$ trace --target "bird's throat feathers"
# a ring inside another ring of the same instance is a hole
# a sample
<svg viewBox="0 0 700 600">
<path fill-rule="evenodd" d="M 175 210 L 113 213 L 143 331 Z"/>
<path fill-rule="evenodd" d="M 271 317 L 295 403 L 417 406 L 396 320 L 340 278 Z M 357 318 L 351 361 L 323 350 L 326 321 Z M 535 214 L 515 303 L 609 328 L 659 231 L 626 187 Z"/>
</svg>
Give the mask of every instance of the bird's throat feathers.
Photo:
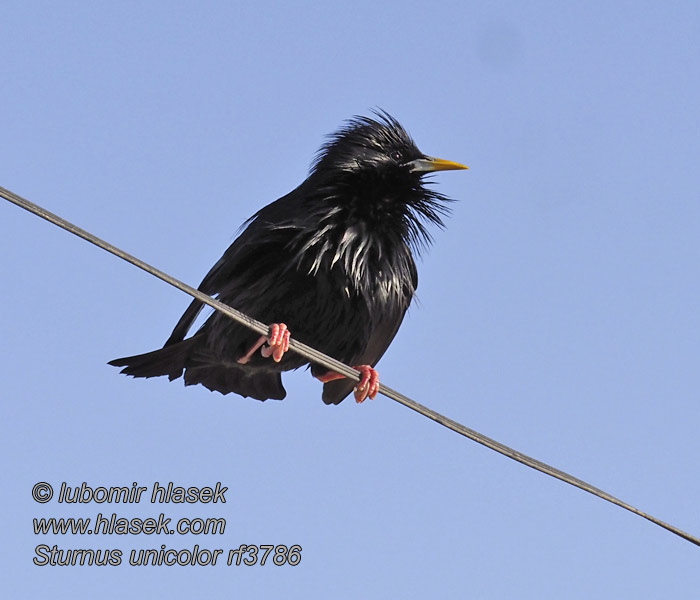
<svg viewBox="0 0 700 600">
<path fill-rule="evenodd" d="M 443 226 L 441 216 L 448 212 L 447 199 L 437 193 L 425 188 L 417 180 L 417 184 L 403 189 L 399 197 L 388 192 L 381 194 L 381 185 L 358 194 L 362 188 L 354 187 L 355 194 L 349 194 L 337 185 L 314 198 L 307 198 L 304 216 L 297 215 L 294 227 L 295 231 L 289 245 L 293 255 L 295 268 L 307 275 L 316 276 L 320 273 L 341 273 L 348 283 L 348 293 L 411 296 L 415 290 L 416 270 L 413 257 L 432 241 L 428 225 Z"/>
</svg>

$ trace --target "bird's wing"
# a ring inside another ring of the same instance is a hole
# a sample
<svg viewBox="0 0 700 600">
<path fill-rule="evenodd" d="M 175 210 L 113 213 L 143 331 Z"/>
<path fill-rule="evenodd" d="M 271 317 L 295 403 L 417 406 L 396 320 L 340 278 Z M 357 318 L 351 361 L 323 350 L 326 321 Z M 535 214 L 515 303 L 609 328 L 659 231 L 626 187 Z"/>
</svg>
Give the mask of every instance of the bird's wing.
<svg viewBox="0 0 700 600">
<path fill-rule="evenodd" d="M 301 186 L 288 194 L 261 209 L 244 224 L 245 228 L 209 271 L 197 289 L 209 295 L 216 295 L 237 284 L 237 280 L 252 272 L 251 266 L 260 262 L 260 258 L 277 254 L 293 231 L 293 220 L 303 196 Z M 182 315 L 165 344 L 167 347 L 184 339 L 204 305 L 200 300 L 194 299 Z"/>
</svg>

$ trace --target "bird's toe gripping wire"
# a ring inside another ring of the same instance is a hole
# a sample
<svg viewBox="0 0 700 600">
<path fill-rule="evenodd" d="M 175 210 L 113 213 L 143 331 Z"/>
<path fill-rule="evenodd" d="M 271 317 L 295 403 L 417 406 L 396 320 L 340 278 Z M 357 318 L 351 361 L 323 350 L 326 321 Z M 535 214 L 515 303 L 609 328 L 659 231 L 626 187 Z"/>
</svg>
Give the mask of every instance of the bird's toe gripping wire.
<svg viewBox="0 0 700 600">
<path fill-rule="evenodd" d="M 357 403 L 363 403 L 368 397 L 372 400 L 375 398 L 379 390 L 380 382 L 378 372 L 369 365 L 361 365 L 352 367 L 361 372 L 362 376 L 360 381 L 354 389 L 354 396 Z M 321 382 L 325 383 L 339 379 L 345 378 L 346 376 L 330 371 L 327 373 L 317 377 Z"/>
<path fill-rule="evenodd" d="M 290 333 L 285 323 L 275 323 L 270 325 L 270 336 L 261 336 L 242 357 L 236 361 L 240 364 L 247 364 L 255 352 L 260 348 L 262 356 L 266 358 L 271 356 L 275 362 L 280 362 L 283 356 L 289 348 Z"/>
</svg>

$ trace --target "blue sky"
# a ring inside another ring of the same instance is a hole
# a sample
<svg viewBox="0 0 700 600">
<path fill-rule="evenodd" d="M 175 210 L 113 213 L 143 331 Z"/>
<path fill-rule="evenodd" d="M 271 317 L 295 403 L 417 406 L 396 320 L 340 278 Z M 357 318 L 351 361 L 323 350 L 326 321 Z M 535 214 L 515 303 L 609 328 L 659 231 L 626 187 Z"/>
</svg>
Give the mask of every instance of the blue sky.
<svg viewBox="0 0 700 600">
<path fill-rule="evenodd" d="M 151 3 L 9 2 L 0 7 L 3 26 L 0 183 L 193 285 L 198 283 L 248 216 L 301 182 L 320 143 L 345 119 L 380 105 L 399 119 L 426 153 L 466 163 L 471 171 L 439 174 L 438 190 L 458 200 L 448 224 L 419 264 L 419 297 L 379 368 L 384 382 L 460 422 L 569 472 L 696 535 L 700 534 L 700 358 L 700 78 L 700 7 L 694 2 L 555 2 Z M 363 405 L 323 406 L 319 386 L 304 370 L 286 375 L 287 400 L 262 403 L 160 380 L 131 380 L 105 364 L 112 358 L 160 347 L 189 301 L 185 295 L 3 201 L 0 205 L 2 300 L 0 367 L 3 383 L 3 587 L 10 598 L 123 596 L 345 598 L 695 598 L 700 584 L 699 549 L 635 516 L 490 452 L 382 397 Z M 240 544 L 299 544 L 303 558 L 297 567 L 37 567 L 32 564 L 36 545 L 72 548 L 238 548 Z M 98 486 L 227 485 L 226 504 L 158 505 L 36 504 L 30 495 L 38 481 Z M 224 535 L 125 536 L 33 535 L 33 517 L 93 517 L 99 512 L 130 517 L 226 518 Z"/>
</svg>

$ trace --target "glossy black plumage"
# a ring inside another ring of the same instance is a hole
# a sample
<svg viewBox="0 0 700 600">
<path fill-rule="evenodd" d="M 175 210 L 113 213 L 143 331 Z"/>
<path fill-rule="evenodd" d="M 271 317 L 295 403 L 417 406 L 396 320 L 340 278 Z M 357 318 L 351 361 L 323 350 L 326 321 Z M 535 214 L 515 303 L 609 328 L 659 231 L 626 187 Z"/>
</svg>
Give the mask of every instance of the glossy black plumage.
<svg viewBox="0 0 700 600">
<path fill-rule="evenodd" d="M 417 288 L 417 274 L 413 254 L 431 239 L 426 225 L 442 225 L 441 216 L 445 214 L 447 198 L 425 187 L 422 177 L 428 171 L 465 167 L 423 155 L 400 124 L 386 113 L 378 113 L 376 118 L 356 117 L 335 133 L 319 151 L 308 178 L 293 191 L 258 211 L 201 283 L 198 289 L 265 323 L 286 323 L 293 337 L 349 365 L 377 364 L 394 337 Z M 262 400 L 285 398 L 280 372 L 303 366 L 309 362 L 290 350 L 278 364 L 256 352 L 247 364 L 236 363 L 256 341 L 259 335 L 215 311 L 191 338 L 185 338 L 203 304 L 194 299 L 161 350 L 110 361 L 111 365 L 125 367 L 121 372 L 138 378 L 168 375 L 171 380 L 184 374 L 185 385 L 200 384 L 224 394 L 232 392 Z M 323 402 L 337 405 L 352 391 L 355 382 L 344 379 L 324 383 Z M 312 375 L 321 376 L 325 370 L 312 364 Z"/>
</svg>

